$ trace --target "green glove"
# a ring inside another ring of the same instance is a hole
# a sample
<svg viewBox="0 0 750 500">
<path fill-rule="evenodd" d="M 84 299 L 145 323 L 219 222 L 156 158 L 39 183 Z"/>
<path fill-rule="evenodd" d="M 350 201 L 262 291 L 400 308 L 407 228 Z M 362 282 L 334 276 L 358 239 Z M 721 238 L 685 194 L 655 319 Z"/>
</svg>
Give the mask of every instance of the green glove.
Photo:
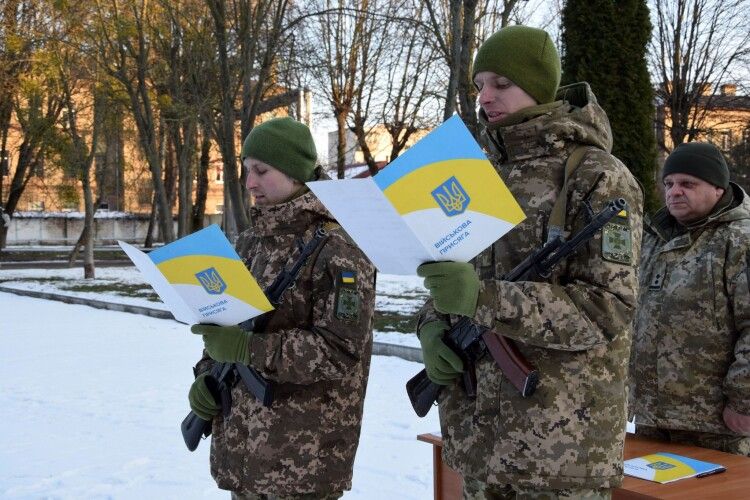
<svg viewBox="0 0 750 500">
<path fill-rule="evenodd" d="M 237 326 L 223 326 L 200 324 L 196 324 L 191 326 L 191 332 L 195 334 L 203 335 L 204 345 L 210 357 L 216 361 L 221 362 L 234 362 L 250 365 L 249 341 L 252 334 L 243 330 Z"/>
<path fill-rule="evenodd" d="M 211 421 L 213 417 L 219 413 L 221 408 L 214 399 L 206 384 L 205 379 L 208 373 L 201 373 L 195 380 L 190 388 L 188 397 L 190 406 L 193 412 L 202 419 L 207 421 Z"/>
<path fill-rule="evenodd" d="M 449 328 L 447 324 L 441 321 L 433 321 L 426 324 L 420 329 L 419 336 L 421 344 L 424 362 L 428 378 L 433 382 L 440 385 L 448 385 L 462 374 L 463 370 L 463 362 L 442 340 L 444 332 Z"/>
<path fill-rule="evenodd" d="M 434 306 L 437 311 L 446 314 L 452 314 L 473 317 L 476 311 L 480 283 L 477 275 L 472 265 L 468 263 L 456 262 L 434 262 L 420 265 L 417 270 L 418 275 L 425 278 L 424 285 L 429 291 L 434 302 Z"/>
</svg>

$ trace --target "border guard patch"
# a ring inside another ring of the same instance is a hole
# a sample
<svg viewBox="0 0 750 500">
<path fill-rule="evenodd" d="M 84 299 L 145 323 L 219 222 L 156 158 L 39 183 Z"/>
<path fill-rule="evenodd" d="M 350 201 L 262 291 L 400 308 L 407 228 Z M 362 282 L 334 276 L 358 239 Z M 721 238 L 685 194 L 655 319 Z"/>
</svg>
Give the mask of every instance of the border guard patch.
<svg viewBox="0 0 750 500">
<path fill-rule="evenodd" d="M 359 320 L 360 300 L 357 288 L 357 280 L 355 271 L 342 271 L 339 275 L 336 284 L 336 297 L 335 314 L 336 318 L 345 321 L 355 321 Z"/>
</svg>

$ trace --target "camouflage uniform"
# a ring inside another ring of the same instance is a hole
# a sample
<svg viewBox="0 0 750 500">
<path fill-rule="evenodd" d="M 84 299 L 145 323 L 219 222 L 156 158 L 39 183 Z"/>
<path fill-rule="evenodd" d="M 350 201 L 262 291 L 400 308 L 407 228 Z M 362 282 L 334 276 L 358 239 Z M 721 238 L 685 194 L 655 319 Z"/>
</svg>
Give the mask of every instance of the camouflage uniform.
<svg viewBox="0 0 750 500">
<path fill-rule="evenodd" d="M 641 263 L 639 309 L 636 317 L 631 372 L 631 381 L 634 393 L 630 404 L 639 432 L 648 432 L 648 428 L 665 429 L 664 438 L 685 441 L 750 456 L 750 438 L 742 438 L 724 425 L 722 413 L 726 404 L 743 415 L 750 415 L 750 299 L 748 262 L 750 257 L 750 201 L 741 187 L 731 183 L 726 195 L 733 197 L 726 207 L 687 229 L 681 226 L 663 209 L 656 214 L 645 235 Z"/>
<path fill-rule="evenodd" d="M 561 89 L 556 103 L 545 105 L 543 114 L 518 124 L 493 129 L 488 125 L 490 158 L 528 218 L 479 256 L 475 263 L 481 279 L 480 296 L 475 321 L 517 341 L 520 352 L 536 367 L 541 377 L 535 393 L 524 400 L 487 355 L 477 364 L 477 399 L 466 398 L 460 381 L 445 388 L 439 402 L 445 461 L 468 478 L 493 486 L 514 485 L 520 488 L 544 490 L 576 489 L 580 495 L 619 485 L 622 477 L 622 451 L 626 420 L 626 377 L 637 288 L 636 266 L 641 239 L 642 191 L 626 167 L 609 153 L 612 141 L 608 120 L 585 82 Z M 605 249 L 601 232 L 556 268 L 549 279 L 511 283 L 498 279 L 546 241 L 549 213 L 562 188 L 564 166 L 573 148 L 586 145 L 585 155 L 568 182 L 565 233 L 578 232 L 587 222 L 587 207 L 598 213 L 610 200 L 621 197 L 629 203 L 627 216 L 609 224 Z M 421 315 L 420 326 L 435 317 L 428 302 Z M 619 252 L 613 251 L 613 237 L 621 237 Z"/>
<path fill-rule="evenodd" d="M 251 365 L 275 384 L 275 399 L 270 408 L 264 407 L 240 383 L 233 388 L 231 413 L 225 418 L 220 415 L 213 420 L 211 451 L 211 472 L 219 487 L 237 492 L 239 498 L 260 494 L 277 495 L 281 497 L 309 494 L 319 498 L 351 488 L 353 462 L 358 442 L 372 347 L 372 320 L 374 312 L 374 267 L 339 226 L 335 225 L 303 268 L 293 288 L 288 289 L 263 333 L 255 333 L 250 340 Z M 311 191 L 280 205 L 253 208 L 254 227 L 242 234 L 237 244 L 237 251 L 262 287 L 267 287 L 285 266 L 291 267 L 300 253 L 299 244 L 310 240 L 318 227 L 333 220 Z M 208 369 L 205 358 L 199 365 L 199 370 Z"/>
</svg>

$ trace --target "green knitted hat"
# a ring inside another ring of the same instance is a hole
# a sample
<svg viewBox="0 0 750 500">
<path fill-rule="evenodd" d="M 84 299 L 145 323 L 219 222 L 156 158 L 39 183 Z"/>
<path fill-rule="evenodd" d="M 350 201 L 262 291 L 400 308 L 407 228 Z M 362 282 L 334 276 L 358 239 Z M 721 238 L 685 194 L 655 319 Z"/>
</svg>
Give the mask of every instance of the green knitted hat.
<svg viewBox="0 0 750 500">
<path fill-rule="evenodd" d="M 480 71 L 490 71 L 509 79 L 541 104 L 553 102 L 561 79 L 561 64 L 559 55 L 550 36 L 543 30 L 519 25 L 504 27 L 492 35 L 480 46 L 475 58 L 472 74 L 472 78 Z"/>
<path fill-rule="evenodd" d="M 271 119 L 254 127 L 244 141 L 241 153 L 241 160 L 250 157 L 261 161 L 283 172 L 289 176 L 303 183 L 312 179 L 317 159 L 316 148 L 309 128 L 302 123 L 288 117 Z"/>
<path fill-rule="evenodd" d="M 729 185 L 729 169 L 721 152 L 714 144 L 699 142 L 692 142 L 678 145 L 665 161 L 662 174 L 662 179 L 672 173 L 682 173 L 697 177 L 717 187 L 727 189 Z"/>
</svg>

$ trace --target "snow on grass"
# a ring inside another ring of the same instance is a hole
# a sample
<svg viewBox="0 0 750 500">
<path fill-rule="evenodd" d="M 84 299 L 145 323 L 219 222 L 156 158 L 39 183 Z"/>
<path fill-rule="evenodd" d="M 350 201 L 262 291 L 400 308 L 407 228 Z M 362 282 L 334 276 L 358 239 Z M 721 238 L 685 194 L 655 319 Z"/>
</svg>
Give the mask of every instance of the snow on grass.
<svg viewBox="0 0 750 500">
<path fill-rule="evenodd" d="M 218 490 L 210 476 L 208 466 L 209 441 L 202 442 L 194 454 L 186 450 L 178 426 L 188 411 L 187 392 L 193 378 L 191 368 L 201 353 L 201 337 L 190 334 L 187 326 L 172 321 L 0 293 L 0 378 L 3 388 L 0 394 L 4 425 L 0 440 L 0 498 L 180 498 L 227 498 L 227 493 Z M 374 356 L 365 404 L 362 434 L 355 464 L 353 489 L 343 497 L 349 499 L 372 499 L 389 498 L 422 499 L 432 497 L 432 447 L 416 440 L 416 434 L 439 430 L 436 410 L 422 420 L 414 415 L 403 388 L 406 381 L 421 369 L 421 365 L 396 358 Z"/>
</svg>

